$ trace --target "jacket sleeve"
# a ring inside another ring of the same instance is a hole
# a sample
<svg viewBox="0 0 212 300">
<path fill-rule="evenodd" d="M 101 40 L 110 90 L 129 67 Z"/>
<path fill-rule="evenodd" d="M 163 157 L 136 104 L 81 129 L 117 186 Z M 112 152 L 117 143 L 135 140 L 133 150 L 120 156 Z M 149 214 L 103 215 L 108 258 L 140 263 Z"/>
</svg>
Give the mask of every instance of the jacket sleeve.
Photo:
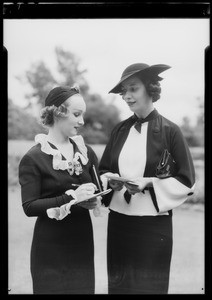
<svg viewBox="0 0 212 300">
<path fill-rule="evenodd" d="M 47 198 L 41 198 L 41 184 L 42 176 L 36 163 L 30 156 L 26 154 L 20 162 L 19 167 L 19 182 L 21 186 L 21 192 L 22 204 L 25 214 L 30 217 L 33 216 L 38 216 L 47 215 L 46 211 L 50 208 L 55 207 L 59 207 L 73 199 L 73 197 L 65 194 L 61 195 L 57 197 Z"/>
<path fill-rule="evenodd" d="M 170 150 L 173 157 L 176 163 L 177 169 L 175 176 L 163 179 L 153 177 L 152 180 L 157 202 L 159 212 L 164 212 L 172 209 L 180 205 L 189 198 L 187 197 L 194 193 L 195 181 L 195 174 L 194 167 L 190 151 L 186 141 L 179 127 L 176 125 L 172 131 L 170 140 L 171 142 L 171 146 Z"/>
</svg>

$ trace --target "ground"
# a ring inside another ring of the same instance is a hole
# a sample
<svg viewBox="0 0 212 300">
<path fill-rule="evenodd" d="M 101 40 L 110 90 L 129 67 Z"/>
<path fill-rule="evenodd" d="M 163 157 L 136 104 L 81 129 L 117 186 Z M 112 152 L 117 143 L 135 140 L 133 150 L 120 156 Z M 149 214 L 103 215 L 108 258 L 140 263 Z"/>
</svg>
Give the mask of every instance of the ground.
<svg viewBox="0 0 212 300">
<path fill-rule="evenodd" d="M 187 205 L 185 204 L 173 211 L 173 253 L 171 266 L 170 279 L 169 294 L 204 294 L 204 209 L 202 205 Z M 9 226 L 8 230 L 9 242 L 9 284 L 10 294 L 32 294 L 32 287 L 30 271 L 30 248 L 34 223 L 36 218 L 32 217 L 30 218 L 25 215 L 22 209 L 20 191 L 19 187 L 9 188 L 8 197 L 9 203 L 8 208 Z M 94 231 L 95 253 L 96 289 L 96 294 L 107 294 L 106 250 L 107 211 L 104 209 L 102 217 L 95 217 L 91 214 Z"/>
</svg>

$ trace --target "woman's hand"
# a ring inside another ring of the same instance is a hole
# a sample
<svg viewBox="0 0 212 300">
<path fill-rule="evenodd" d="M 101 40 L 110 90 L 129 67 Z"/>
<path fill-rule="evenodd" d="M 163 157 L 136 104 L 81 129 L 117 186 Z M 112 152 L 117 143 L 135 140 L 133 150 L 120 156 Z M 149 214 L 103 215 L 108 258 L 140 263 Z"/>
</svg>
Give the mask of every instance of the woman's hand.
<svg viewBox="0 0 212 300">
<path fill-rule="evenodd" d="M 93 198 L 86 201 L 82 202 L 81 202 L 76 205 L 78 205 L 86 209 L 90 210 L 96 208 L 97 204 L 98 204 L 97 199 L 98 198 Z"/>
<path fill-rule="evenodd" d="M 124 184 L 124 183 L 111 179 L 109 179 L 108 182 L 109 186 L 115 191 L 119 191 L 123 188 Z M 113 173 L 111 173 L 109 174 L 117 177 L 120 177 L 119 174 L 115 173 L 115 174 Z"/>
<path fill-rule="evenodd" d="M 94 215 L 99 217 L 100 213 L 99 209 L 101 205 L 101 201 L 102 197 L 100 196 L 95 197 L 97 198 L 93 198 L 87 201 L 85 201 L 77 204 L 80 206 L 86 209 L 92 210 L 93 208 L 94 210 Z"/>
<path fill-rule="evenodd" d="M 81 201 L 85 200 L 90 196 L 94 194 L 97 189 L 96 185 L 92 183 L 86 183 L 81 185 L 75 190 L 75 194 L 77 198 L 77 200 Z M 85 202 L 89 202 L 90 200 L 90 206 L 92 206 L 92 204 L 94 201 L 94 199 L 91 199 Z"/>
<path fill-rule="evenodd" d="M 142 177 L 142 179 L 141 177 L 131 180 L 132 181 L 132 185 L 130 182 L 125 183 L 125 186 L 130 194 L 134 195 L 134 194 L 142 192 L 144 189 L 144 188 L 148 186 L 148 187 L 152 185 L 152 182 L 150 178 Z"/>
</svg>

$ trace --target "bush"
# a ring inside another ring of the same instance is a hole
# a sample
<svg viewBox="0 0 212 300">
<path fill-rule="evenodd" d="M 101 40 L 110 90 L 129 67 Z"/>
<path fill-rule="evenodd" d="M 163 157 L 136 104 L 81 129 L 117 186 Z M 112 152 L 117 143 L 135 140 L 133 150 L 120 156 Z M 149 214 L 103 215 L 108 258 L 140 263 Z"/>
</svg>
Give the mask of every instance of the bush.
<svg viewBox="0 0 212 300">
<path fill-rule="evenodd" d="M 19 184 L 18 177 L 18 169 L 20 161 L 22 157 L 22 155 L 9 155 L 8 158 L 8 182 L 9 186 L 17 186 L 15 185 Z"/>
<path fill-rule="evenodd" d="M 195 173 L 196 179 L 195 191 L 193 195 L 188 198 L 187 202 L 190 203 L 204 203 L 205 199 L 205 187 L 204 180 L 205 182 L 204 169 L 204 161 L 202 160 L 194 160 Z"/>
</svg>

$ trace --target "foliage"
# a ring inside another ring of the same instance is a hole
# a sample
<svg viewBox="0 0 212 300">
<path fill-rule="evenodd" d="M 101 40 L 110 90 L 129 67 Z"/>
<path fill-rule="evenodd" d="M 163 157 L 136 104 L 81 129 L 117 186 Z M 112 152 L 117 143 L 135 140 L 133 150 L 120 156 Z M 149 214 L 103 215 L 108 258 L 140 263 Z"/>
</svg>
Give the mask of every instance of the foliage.
<svg viewBox="0 0 212 300">
<path fill-rule="evenodd" d="M 184 117 L 183 120 L 181 127 L 182 132 L 187 141 L 188 145 L 191 147 L 196 147 L 198 146 L 203 147 L 204 145 L 204 111 L 203 102 L 202 102 L 200 97 L 196 97 L 199 102 L 199 114 L 195 125 L 193 126 L 190 125 L 190 120 L 188 117 Z"/>
<path fill-rule="evenodd" d="M 13 103 L 10 98 L 8 101 L 8 139 L 21 139 L 32 140 L 37 133 L 44 133 L 45 129 L 38 123 L 35 117 L 23 110 L 19 107 L 13 104 Z"/>
<path fill-rule="evenodd" d="M 63 50 L 61 47 L 56 47 L 55 50 L 57 66 L 57 73 L 53 74 L 43 61 L 35 63 L 27 70 L 23 77 L 19 77 L 18 79 L 23 81 L 24 80 L 29 83 L 33 91 L 25 96 L 28 101 L 26 109 L 29 112 L 43 107 L 45 98 L 50 90 L 54 87 L 60 85 L 64 85 L 73 86 L 74 82 L 78 84 L 81 92 L 87 104 L 87 110 L 85 116 L 85 125 L 81 132 L 84 137 L 86 142 L 93 144 L 94 143 L 105 143 L 108 141 L 111 130 L 120 120 L 118 109 L 110 103 L 106 105 L 100 95 L 96 94 L 91 94 L 89 91 L 89 86 L 84 76 L 86 69 L 80 69 L 80 60 L 76 55 L 68 51 Z M 34 119 L 32 119 L 27 129 L 29 132 L 31 127 L 32 134 L 26 134 L 26 130 L 24 124 L 20 124 L 19 128 L 15 129 L 11 121 L 9 125 L 10 137 L 15 138 L 14 136 L 21 139 L 23 135 L 27 139 L 35 133 L 39 133 L 40 128 L 35 123 Z M 21 111 L 16 108 L 16 115 L 18 115 Z M 22 117 L 19 117 L 19 123 L 22 123 Z M 26 115 L 24 119 L 28 118 Z M 13 129 L 15 132 L 13 135 Z"/>
<path fill-rule="evenodd" d="M 32 64 L 22 77 L 19 76 L 18 79 L 26 82 L 31 86 L 32 92 L 25 95 L 28 102 L 27 107 L 23 110 L 16 106 L 12 105 L 10 100 L 9 107 L 8 134 L 10 139 L 33 139 L 35 134 L 45 131 L 37 122 L 34 116 L 32 116 L 32 112 L 38 111 L 44 104 L 44 100 L 51 89 L 58 85 L 65 85 L 72 86 L 75 82 L 80 86 L 80 90 L 87 104 L 87 111 L 85 115 L 85 124 L 80 133 L 84 136 L 86 142 L 92 144 L 105 144 L 108 140 L 112 129 L 120 120 L 119 111 L 112 103 L 106 104 L 100 95 L 96 94 L 91 94 L 89 91 L 89 86 L 84 76 L 87 70 L 80 68 L 80 59 L 74 54 L 59 47 L 55 48 L 56 63 L 57 67 L 53 74 L 43 61 L 40 61 Z M 188 117 L 184 117 L 181 129 L 190 147 L 203 146 L 204 144 L 204 118 L 203 103 L 202 99 L 198 97 L 200 112 L 195 126 L 190 126 L 190 121 Z"/>
<path fill-rule="evenodd" d="M 198 146 L 198 140 L 196 136 L 194 134 L 194 129 L 191 127 L 189 118 L 188 117 L 184 117 L 183 119 L 183 123 L 181 127 L 181 129 L 185 138 L 186 138 L 187 142 L 189 146 Z"/>
<path fill-rule="evenodd" d="M 66 51 L 65 51 L 60 47 L 56 47 L 55 51 L 56 53 L 57 62 L 58 66 L 57 69 L 60 75 L 62 76 L 61 85 L 66 85 L 71 86 L 75 83 L 79 84 L 81 93 L 84 95 L 88 94 L 89 87 L 88 84 L 85 79 L 83 74 L 87 71 L 85 70 L 80 70 L 80 59 L 74 54 L 70 52 Z"/>
<path fill-rule="evenodd" d="M 33 105 L 33 101 L 34 99 L 38 105 L 39 103 L 42 108 L 43 104 L 43 99 L 45 99 L 50 89 L 55 85 L 56 85 L 56 81 L 52 75 L 50 71 L 42 61 L 32 64 L 32 65 L 29 70 L 27 70 L 25 75 L 26 79 L 33 89 L 33 92 L 26 95 L 26 97 L 29 103 L 28 107 L 30 107 Z"/>
</svg>

